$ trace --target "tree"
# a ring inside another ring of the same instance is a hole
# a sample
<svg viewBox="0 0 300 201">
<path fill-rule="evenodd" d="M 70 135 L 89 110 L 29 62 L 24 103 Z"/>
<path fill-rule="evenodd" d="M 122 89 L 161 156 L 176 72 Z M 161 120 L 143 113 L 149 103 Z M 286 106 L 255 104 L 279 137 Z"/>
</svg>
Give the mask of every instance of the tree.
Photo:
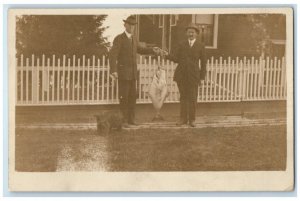
<svg viewBox="0 0 300 201">
<path fill-rule="evenodd" d="M 267 56 L 272 56 L 272 49 L 271 40 L 276 38 L 279 35 L 283 38 L 285 39 L 286 24 L 285 23 L 285 15 L 279 14 L 249 14 L 251 15 L 247 15 L 247 19 L 249 23 L 250 22 L 252 30 L 251 32 L 251 36 L 254 42 L 255 47 L 256 51 L 260 53 L 262 57 Z"/>
<path fill-rule="evenodd" d="M 107 53 L 107 48 L 109 44 L 103 34 L 104 30 L 108 27 L 103 27 L 103 22 L 107 15 L 31 15 L 23 15 L 17 17 L 16 32 L 16 41 L 17 57 L 22 54 L 25 56 L 29 56 L 33 54 L 37 56 L 44 54 L 47 56 L 54 55 L 64 55 L 69 56 L 76 55 L 80 56 L 84 55 L 89 56 L 93 55 L 100 56 Z"/>
</svg>

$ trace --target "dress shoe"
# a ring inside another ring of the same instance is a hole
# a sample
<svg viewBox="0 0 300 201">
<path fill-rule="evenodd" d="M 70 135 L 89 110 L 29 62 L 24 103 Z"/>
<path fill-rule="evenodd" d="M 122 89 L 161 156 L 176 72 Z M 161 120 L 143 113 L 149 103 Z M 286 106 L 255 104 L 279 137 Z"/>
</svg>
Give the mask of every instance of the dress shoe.
<svg viewBox="0 0 300 201">
<path fill-rule="evenodd" d="M 187 121 L 181 120 L 175 124 L 178 126 L 181 126 L 187 124 Z"/>
<path fill-rule="evenodd" d="M 129 128 L 130 127 L 128 123 L 122 123 L 122 128 Z"/>
<path fill-rule="evenodd" d="M 128 124 L 131 126 L 138 126 L 138 124 L 134 121 L 130 121 Z"/>
<path fill-rule="evenodd" d="M 194 121 L 193 121 L 188 124 L 192 127 L 196 127 L 196 125 Z"/>
</svg>

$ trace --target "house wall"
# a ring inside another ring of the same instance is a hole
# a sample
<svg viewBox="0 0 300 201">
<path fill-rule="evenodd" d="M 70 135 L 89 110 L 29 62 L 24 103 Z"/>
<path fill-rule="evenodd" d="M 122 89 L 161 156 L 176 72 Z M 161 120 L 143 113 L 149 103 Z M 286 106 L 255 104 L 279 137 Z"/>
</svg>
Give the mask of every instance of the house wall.
<svg viewBox="0 0 300 201">
<path fill-rule="evenodd" d="M 153 20 L 145 15 L 139 15 L 140 20 L 139 29 L 139 38 L 140 42 L 144 42 L 152 46 L 161 46 L 162 33 L 162 29 L 158 27 L 158 16 L 155 16 L 154 22 L 153 24 Z"/>
<path fill-rule="evenodd" d="M 231 58 L 240 57 L 259 57 L 260 53 L 255 46 L 255 42 L 252 36 L 253 30 L 251 22 L 247 19 L 247 15 L 237 14 L 228 14 L 224 15 L 219 15 L 218 20 L 218 29 L 217 48 L 207 48 L 207 56 L 221 57 L 226 58 L 230 56 Z M 162 28 L 158 28 L 158 14 L 156 16 L 154 25 L 146 16 L 141 15 L 140 22 L 140 41 L 157 45 L 157 46 L 162 47 Z M 185 32 L 185 28 L 192 20 L 192 15 L 179 15 L 179 17 L 176 26 L 166 27 L 164 28 L 171 30 L 170 37 L 171 35 L 171 44 L 168 49 L 174 50 L 181 41 L 186 39 Z M 266 28 L 270 32 L 272 37 L 277 40 L 285 40 L 285 17 L 279 15 L 275 15 L 270 18 L 271 20 Z M 275 56 L 280 57 L 285 55 L 285 48 L 284 44 L 282 46 L 275 51 L 275 49 L 265 56 Z M 164 18 L 168 20 L 170 18 Z M 271 45 L 272 48 L 275 45 Z"/>
</svg>

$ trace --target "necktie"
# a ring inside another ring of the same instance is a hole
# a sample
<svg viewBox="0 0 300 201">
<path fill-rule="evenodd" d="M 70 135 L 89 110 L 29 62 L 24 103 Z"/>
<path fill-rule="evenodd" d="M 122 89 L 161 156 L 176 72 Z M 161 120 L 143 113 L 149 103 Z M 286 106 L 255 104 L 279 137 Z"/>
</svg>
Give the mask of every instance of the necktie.
<svg viewBox="0 0 300 201">
<path fill-rule="evenodd" d="M 190 39 L 189 44 L 191 48 L 192 46 L 192 41 Z"/>
</svg>

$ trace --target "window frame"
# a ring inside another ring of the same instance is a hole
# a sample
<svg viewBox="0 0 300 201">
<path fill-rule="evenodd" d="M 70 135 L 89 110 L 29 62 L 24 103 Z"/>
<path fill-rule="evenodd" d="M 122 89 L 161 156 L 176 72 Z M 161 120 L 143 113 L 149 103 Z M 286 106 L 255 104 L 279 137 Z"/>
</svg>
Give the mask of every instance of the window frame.
<svg viewBox="0 0 300 201">
<path fill-rule="evenodd" d="M 206 45 L 205 47 L 208 49 L 217 49 L 218 33 L 218 24 L 219 20 L 218 19 L 219 15 L 217 14 L 213 14 L 213 19 L 214 17 L 213 22 L 213 45 Z M 197 24 L 196 22 L 196 18 L 194 14 L 192 17 L 192 22 L 196 24 Z"/>
<path fill-rule="evenodd" d="M 164 26 L 164 15 L 160 14 L 159 13 L 158 26 L 159 28 L 163 28 Z M 162 23 L 161 25 L 161 21 L 162 19 Z"/>
</svg>

